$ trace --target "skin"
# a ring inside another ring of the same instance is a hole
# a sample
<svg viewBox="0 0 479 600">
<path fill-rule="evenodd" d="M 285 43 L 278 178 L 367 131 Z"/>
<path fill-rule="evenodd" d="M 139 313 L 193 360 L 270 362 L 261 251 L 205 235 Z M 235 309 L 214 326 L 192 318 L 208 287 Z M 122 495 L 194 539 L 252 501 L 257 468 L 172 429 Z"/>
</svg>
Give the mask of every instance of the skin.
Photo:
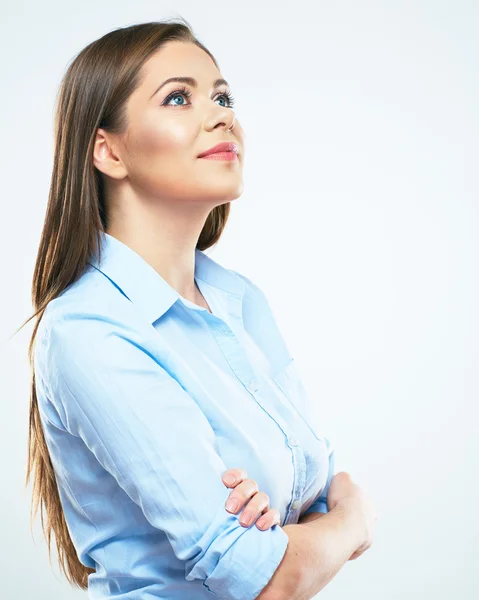
<svg viewBox="0 0 479 600">
<path fill-rule="evenodd" d="M 280 524 L 280 514 L 278 510 L 269 507 L 269 498 L 266 493 L 259 491 L 258 486 L 255 480 L 248 478 L 245 470 L 240 468 L 230 468 L 223 474 L 222 479 L 226 487 L 234 488 L 227 500 L 225 509 L 234 515 L 244 508 L 241 516 L 239 520 L 240 524 L 246 527 L 250 526 L 254 523 L 259 529 L 264 530 L 269 528 L 276 524 Z M 229 508 L 229 502 L 235 499 L 238 503 L 237 508 L 233 510 Z M 230 476 L 235 478 L 235 482 L 229 482 L 225 477 Z"/>
</svg>

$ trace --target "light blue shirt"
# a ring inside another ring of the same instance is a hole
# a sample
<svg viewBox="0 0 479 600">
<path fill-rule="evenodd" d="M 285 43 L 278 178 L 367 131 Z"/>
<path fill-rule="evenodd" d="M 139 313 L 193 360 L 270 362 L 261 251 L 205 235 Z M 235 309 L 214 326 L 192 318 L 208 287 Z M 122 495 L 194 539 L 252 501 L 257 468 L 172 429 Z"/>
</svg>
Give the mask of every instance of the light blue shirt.
<svg viewBox="0 0 479 600">
<path fill-rule="evenodd" d="M 195 280 L 213 313 L 179 295 L 137 252 L 103 231 L 101 261 L 93 257 L 81 277 L 48 305 L 39 327 L 35 349 L 35 379 L 41 418 L 68 527 L 80 562 L 97 570 L 88 577 L 88 596 L 96 600 L 109 598 L 190 600 L 214 598 L 254 600 L 268 583 L 283 558 L 289 539 L 282 526 L 296 522 L 304 512 L 327 512 L 326 496 L 334 470 L 334 450 L 322 429 L 263 291 L 248 278 L 220 265 L 204 252 L 195 249 Z M 231 490 L 222 483 L 222 474 L 231 467 L 243 467 L 279 511 L 282 523 L 264 531 L 239 524 L 242 511 L 231 515 L 224 506 Z"/>
</svg>

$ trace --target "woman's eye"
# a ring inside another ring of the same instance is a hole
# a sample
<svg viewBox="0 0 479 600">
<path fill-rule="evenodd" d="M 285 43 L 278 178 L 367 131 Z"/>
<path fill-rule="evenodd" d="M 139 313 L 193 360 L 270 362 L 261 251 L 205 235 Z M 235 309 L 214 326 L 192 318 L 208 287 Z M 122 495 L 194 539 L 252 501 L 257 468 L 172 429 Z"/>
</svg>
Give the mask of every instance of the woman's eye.
<svg viewBox="0 0 479 600">
<path fill-rule="evenodd" d="M 184 96 L 181 94 L 177 94 L 172 98 L 181 98 Z"/>
<path fill-rule="evenodd" d="M 170 101 L 177 97 L 179 97 L 183 96 L 187 98 L 191 98 L 191 93 L 188 89 L 184 88 L 180 89 L 175 90 L 167 96 L 162 105 L 168 105 Z M 184 104 L 181 104 L 175 103 L 176 106 L 181 106 Z"/>
<path fill-rule="evenodd" d="M 232 108 L 234 105 L 234 99 L 230 92 L 226 92 L 218 95 L 218 97 L 221 97 L 226 98 L 227 102 L 228 102 L 227 107 Z"/>
<path fill-rule="evenodd" d="M 180 98 L 178 97 L 186 96 L 186 94 L 182 93 L 175 93 L 171 95 L 166 99 L 164 104 L 169 104 L 169 102 L 175 98 Z M 180 106 L 184 104 L 175 103 L 176 106 Z"/>
</svg>

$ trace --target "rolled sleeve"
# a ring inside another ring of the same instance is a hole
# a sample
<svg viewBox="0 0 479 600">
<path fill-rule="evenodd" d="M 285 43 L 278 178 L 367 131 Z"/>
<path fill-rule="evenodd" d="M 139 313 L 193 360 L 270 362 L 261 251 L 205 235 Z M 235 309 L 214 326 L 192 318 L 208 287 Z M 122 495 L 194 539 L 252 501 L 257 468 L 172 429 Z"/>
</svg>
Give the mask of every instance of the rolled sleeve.
<svg viewBox="0 0 479 600">
<path fill-rule="evenodd" d="M 137 330 L 112 317 L 83 309 L 67 315 L 57 315 L 49 321 L 47 344 L 43 346 L 42 359 L 38 364 L 66 431 L 81 438 L 105 470 L 115 478 L 119 485 L 140 508 L 151 525 L 165 532 L 175 555 L 185 563 L 185 577 L 188 581 L 200 580 L 205 588 L 222 599 L 253 600 L 267 584 L 284 556 L 289 538 L 278 524 L 263 532 L 254 526 L 246 528 L 239 523 L 239 514 L 229 514 L 224 506 L 231 491 L 221 481 L 227 467 L 216 450 L 216 436 L 207 418 L 195 400 L 161 364 L 153 349 L 146 347 Z"/>
<path fill-rule="evenodd" d="M 187 578 L 188 580 L 196 578 L 204 579 L 203 585 L 210 591 L 221 598 L 239 600 L 254 600 L 269 582 L 284 556 L 287 548 L 289 537 L 279 525 L 273 526 L 270 530 L 262 531 L 254 526 L 248 529 L 235 524 L 222 534 L 222 538 L 218 543 L 219 559 L 212 570 L 208 564 L 209 573 L 207 577 L 201 562 L 197 563 Z"/>
<path fill-rule="evenodd" d="M 329 463 L 327 481 L 325 486 L 321 493 L 311 506 L 302 514 L 309 514 L 315 512 L 326 513 L 328 512 L 327 497 L 331 481 L 334 475 L 335 464 L 334 455 L 334 448 L 328 438 L 325 438 L 328 450 L 329 456 Z"/>
</svg>

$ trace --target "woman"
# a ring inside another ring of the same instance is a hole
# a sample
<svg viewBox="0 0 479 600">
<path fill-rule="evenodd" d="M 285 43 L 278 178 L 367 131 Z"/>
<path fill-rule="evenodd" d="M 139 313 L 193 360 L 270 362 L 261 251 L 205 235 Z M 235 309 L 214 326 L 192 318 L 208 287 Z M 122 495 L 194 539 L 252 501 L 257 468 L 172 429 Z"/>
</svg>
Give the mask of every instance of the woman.
<svg viewBox="0 0 479 600">
<path fill-rule="evenodd" d="M 341 499 L 352 495 L 352 483 L 344 483 L 334 502 L 328 496 L 334 469 L 333 451 L 311 414 L 306 394 L 262 290 L 246 277 L 219 264 L 203 251 L 218 242 L 227 221 L 231 201 L 241 195 L 245 136 L 231 109 L 234 101 L 213 57 L 184 23 L 144 23 L 110 32 L 81 51 L 70 66 L 61 84 L 55 126 L 55 156 L 49 201 L 34 274 L 33 298 L 37 319 L 29 350 L 33 373 L 31 402 L 28 475 L 34 472 L 34 502 L 45 507 L 47 542 L 54 531 L 62 568 L 70 582 L 89 590 L 90 598 L 200 598 L 215 595 L 228 598 L 266 598 L 267 586 L 292 541 L 287 525 L 323 517 Z M 368 547 L 363 539 L 349 548 L 346 560 Z M 237 509 L 224 505 L 229 495 L 241 502 Z M 222 478 L 236 473 L 236 484 Z M 239 520 L 249 512 L 250 522 Z"/>
</svg>

